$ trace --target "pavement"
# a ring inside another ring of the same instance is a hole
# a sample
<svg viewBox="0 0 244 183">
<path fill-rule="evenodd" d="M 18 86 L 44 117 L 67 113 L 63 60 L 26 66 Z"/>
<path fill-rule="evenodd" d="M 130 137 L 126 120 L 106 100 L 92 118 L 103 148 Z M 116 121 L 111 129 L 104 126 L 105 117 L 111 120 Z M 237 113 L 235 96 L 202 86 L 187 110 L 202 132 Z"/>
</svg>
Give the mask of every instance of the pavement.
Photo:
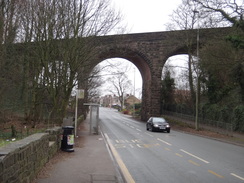
<svg viewBox="0 0 244 183">
<path fill-rule="evenodd" d="M 89 129 L 90 122 L 88 117 L 81 125 L 77 131 L 78 138 L 75 138 L 74 152 L 65 152 L 60 150 L 50 161 L 43 169 L 37 177 L 37 179 L 33 182 L 38 183 L 123 183 L 124 181 L 121 175 L 118 167 L 106 142 L 106 138 L 104 136 L 101 132 L 95 135 L 89 133 Z"/>
</svg>

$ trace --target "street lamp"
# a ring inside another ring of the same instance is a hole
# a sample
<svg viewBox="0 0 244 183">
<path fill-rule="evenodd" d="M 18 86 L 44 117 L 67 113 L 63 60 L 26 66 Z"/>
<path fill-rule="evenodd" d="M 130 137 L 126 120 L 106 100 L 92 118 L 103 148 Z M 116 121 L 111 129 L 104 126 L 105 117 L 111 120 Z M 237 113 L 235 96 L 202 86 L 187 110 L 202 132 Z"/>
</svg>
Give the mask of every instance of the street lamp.
<svg viewBox="0 0 244 183">
<path fill-rule="evenodd" d="M 199 72 L 198 68 L 199 60 L 199 11 L 194 10 L 194 12 L 193 10 L 194 14 L 198 14 L 197 19 L 198 24 L 197 33 L 197 57 L 196 72 L 196 109 L 195 124 L 195 129 L 198 130 L 199 128 L 198 114 L 199 110 L 198 112 L 199 106 Z"/>
</svg>

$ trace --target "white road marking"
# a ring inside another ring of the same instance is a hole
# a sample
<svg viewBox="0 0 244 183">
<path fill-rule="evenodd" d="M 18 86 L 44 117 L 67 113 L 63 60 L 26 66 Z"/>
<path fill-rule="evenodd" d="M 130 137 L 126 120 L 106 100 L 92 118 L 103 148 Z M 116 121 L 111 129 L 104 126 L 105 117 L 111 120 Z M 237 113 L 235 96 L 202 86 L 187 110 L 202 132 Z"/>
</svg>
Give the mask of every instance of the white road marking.
<svg viewBox="0 0 244 183">
<path fill-rule="evenodd" d="M 159 138 L 156 139 L 170 146 L 171 146 L 173 145 Z"/>
<path fill-rule="evenodd" d="M 148 133 L 145 133 L 151 137 L 155 137 L 154 136 Z"/>
<path fill-rule="evenodd" d="M 244 181 L 244 178 L 233 173 L 231 173 L 231 175 L 237 177 L 235 178 L 239 178 L 239 179 Z"/>
<path fill-rule="evenodd" d="M 181 151 L 199 160 L 207 164 L 209 163 L 209 162 L 201 158 L 186 151 L 182 149 L 179 150 Z"/>
<path fill-rule="evenodd" d="M 117 148 L 125 148 L 127 147 L 123 144 L 115 144 L 114 146 Z"/>
<path fill-rule="evenodd" d="M 140 148 L 141 148 L 143 147 L 139 144 L 135 144 Z"/>
<path fill-rule="evenodd" d="M 137 131 L 141 132 L 141 130 L 136 128 Z"/>
<path fill-rule="evenodd" d="M 128 145 L 132 148 L 133 148 L 135 147 L 131 144 Z"/>
<path fill-rule="evenodd" d="M 126 182 L 135 183 L 135 182 L 131 175 L 126 166 L 122 160 L 120 156 L 116 150 L 115 148 L 110 141 L 110 140 L 107 134 L 104 134 L 107 140 L 108 144 L 108 146 L 109 146 L 114 157 L 119 166 L 126 181 Z"/>
</svg>

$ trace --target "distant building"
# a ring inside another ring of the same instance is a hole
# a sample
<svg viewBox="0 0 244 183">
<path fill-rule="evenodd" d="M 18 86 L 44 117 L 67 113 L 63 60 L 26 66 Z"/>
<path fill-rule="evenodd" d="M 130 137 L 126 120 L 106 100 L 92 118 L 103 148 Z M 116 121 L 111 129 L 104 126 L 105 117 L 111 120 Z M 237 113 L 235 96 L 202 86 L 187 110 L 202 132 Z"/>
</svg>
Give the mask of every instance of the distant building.
<svg viewBox="0 0 244 183">
<path fill-rule="evenodd" d="M 114 105 L 119 106 L 120 106 L 119 97 L 115 95 L 106 95 L 100 98 L 100 104 L 105 107 L 110 107 Z"/>
<path fill-rule="evenodd" d="M 133 95 L 131 95 L 127 94 L 125 98 L 125 104 L 132 105 L 137 103 L 141 103 L 141 100 L 140 100 Z"/>
<path fill-rule="evenodd" d="M 102 97 L 100 97 L 100 104 L 105 107 L 116 107 L 116 108 L 121 106 L 121 104 L 119 100 L 119 97 L 115 95 L 106 95 Z M 127 94 L 124 99 L 124 106 L 132 106 L 132 105 L 137 103 L 141 103 L 141 100 L 140 100 L 133 95 L 131 95 Z"/>
</svg>

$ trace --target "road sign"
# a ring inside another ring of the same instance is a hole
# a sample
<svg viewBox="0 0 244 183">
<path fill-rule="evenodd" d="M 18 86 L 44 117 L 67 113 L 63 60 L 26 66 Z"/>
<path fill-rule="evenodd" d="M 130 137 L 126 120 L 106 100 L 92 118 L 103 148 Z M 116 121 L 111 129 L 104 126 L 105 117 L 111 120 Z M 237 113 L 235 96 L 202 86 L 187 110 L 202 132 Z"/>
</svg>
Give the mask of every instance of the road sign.
<svg viewBox="0 0 244 183">
<path fill-rule="evenodd" d="M 84 89 L 78 89 L 77 92 L 77 98 L 80 99 L 84 99 Z"/>
</svg>

